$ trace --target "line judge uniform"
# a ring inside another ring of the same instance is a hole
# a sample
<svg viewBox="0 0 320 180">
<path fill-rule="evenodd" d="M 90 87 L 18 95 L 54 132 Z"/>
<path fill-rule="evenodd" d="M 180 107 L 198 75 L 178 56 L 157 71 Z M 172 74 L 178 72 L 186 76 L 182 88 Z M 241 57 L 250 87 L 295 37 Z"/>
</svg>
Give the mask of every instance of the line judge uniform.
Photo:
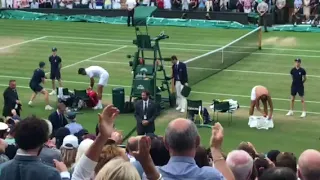
<svg viewBox="0 0 320 180">
<path fill-rule="evenodd" d="M 178 107 L 177 106 L 176 110 L 180 110 L 181 112 L 185 112 L 187 101 L 185 97 L 181 95 L 181 92 L 183 88 L 188 82 L 188 75 L 186 65 L 185 63 L 178 61 L 172 66 L 172 68 L 173 76 L 176 93 L 176 103 Z"/>
</svg>

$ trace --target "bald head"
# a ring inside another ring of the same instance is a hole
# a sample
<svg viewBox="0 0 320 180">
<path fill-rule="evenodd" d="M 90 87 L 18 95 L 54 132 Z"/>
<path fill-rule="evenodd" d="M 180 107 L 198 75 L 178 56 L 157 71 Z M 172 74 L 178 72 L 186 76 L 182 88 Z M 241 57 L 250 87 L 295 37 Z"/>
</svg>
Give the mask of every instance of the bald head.
<svg viewBox="0 0 320 180">
<path fill-rule="evenodd" d="M 301 154 L 298 161 L 299 170 L 298 174 L 300 179 L 305 180 L 316 180 L 320 179 L 320 152 L 316 150 L 310 149 L 308 149 Z"/>
<path fill-rule="evenodd" d="M 138 136 L 134 137 L 130 137 L 128 140 L 127 145 L 127 150 L 129 153 L 133 151 L 138 151 L 139 145 L 139 141 L 141 137 L 142 136 Z"/>
<path fill-rule="evenodd" d="M 236 179 L 237 180 L 247 180 L 250 176 L 252 172 L 253 166 L 253 160 L 252 158 L 246 151 L 242 150 L 234 150 L 229 153 L 227 157 L 226 162 L 229 167 L 232 171 Z"/>
<path fill-rule="evenodd" d="M 183 153 L 189 151 L 193 151 L 195 152 L 197 147 L 199 146 L 200 140 L 197 129 L 195 125 L 192 121 L 186 119 L 180 118 L 179 118 L 170 122 L 167 128 L 166 127 L 165 137 L 165 141 L 166 145 L 169 149 L 169 151 L 171 150 L 177 153 Z"/>
</svg>

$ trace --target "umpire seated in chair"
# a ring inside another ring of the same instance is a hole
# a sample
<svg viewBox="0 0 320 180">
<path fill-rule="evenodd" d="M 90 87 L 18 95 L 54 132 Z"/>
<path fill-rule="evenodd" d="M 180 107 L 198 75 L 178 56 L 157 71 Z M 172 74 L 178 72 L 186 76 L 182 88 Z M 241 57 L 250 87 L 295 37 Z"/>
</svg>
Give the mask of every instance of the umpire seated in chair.
<svg viewBox="0 0 320 180">
<path fill-rule="evenodd" d="M 135 105 L 135 111 L 134 115 L 137 123 L 136 128 L 137 126 L 137 135 L 144 135 L 148 133 L 154 133 L 155 131 L 155 127 L 154 122 L 156 118 L 158 115 L 157 106 L 155 102 L 150 99 L 149 98 L 150 95 L 148 91 L 143 91 L 141 94 L 141 96 L 142 100 L 139 100 Z"/>
</svg>

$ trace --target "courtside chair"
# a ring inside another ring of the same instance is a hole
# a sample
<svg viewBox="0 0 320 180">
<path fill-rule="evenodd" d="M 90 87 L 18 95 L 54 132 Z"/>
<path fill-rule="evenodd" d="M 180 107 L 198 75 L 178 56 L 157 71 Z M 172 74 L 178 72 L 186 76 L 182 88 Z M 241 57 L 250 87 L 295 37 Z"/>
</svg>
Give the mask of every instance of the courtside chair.
<svg viewBox="0 0 320 180">
<path fill-rule="evenodd" d="M 234 111 L 230 110 L 230 105 L 229 101 L 224 101 L 220 102 L 218 101 L 214 101 L 213 116 L 213 120 L 216 120 L 214 121 L 219 122 L 219 113 L 228 113 L 228 126 L 230 126 L 232 122 L 233 118 L 233 112 Z"/>
<path fill-rule="evenodd" d="M 213 126 L 205 124 L 204 125 L 203 114 L 203 109 L 202 100 L 192 100 L 188 99 L 187 102 L 187 116 L 188 120 L 192 114 L 194 121 L 194 123 L 198 126 L 196 127 L 202 128 L 202 127 L 206 128 L 210 128 Z M 200 119 L 198 120 L 197 121 L 197 116 Z"/>
</svg>

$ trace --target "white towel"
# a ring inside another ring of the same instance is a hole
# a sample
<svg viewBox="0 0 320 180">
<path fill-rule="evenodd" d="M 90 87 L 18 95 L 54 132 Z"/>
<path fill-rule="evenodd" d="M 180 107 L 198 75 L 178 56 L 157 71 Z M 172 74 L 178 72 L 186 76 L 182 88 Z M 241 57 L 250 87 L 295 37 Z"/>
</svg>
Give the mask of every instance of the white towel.
<svg viewBox="0 0 320 180">
<path fill-rule="evenodd" d="M 58 99 L 64 100 L 64 101 L 68 99 L 69 97 L 70 99 L 70 95 L 65 95 L 63 94 L 63 90 L 64 88 L 63 87 L 59 87 L 58 90 L 58 96 L 57 94 Z"/>
<path fill-rule="evenodd" d="M 273 119 L 269 120 L 265 117 L 261 116 L 251 116 L 250 115 L 248 124 L 250 128 L 264 129 L 267 130 L 273 128 L 274 128 L 274 126 Z"/>
</svg>

